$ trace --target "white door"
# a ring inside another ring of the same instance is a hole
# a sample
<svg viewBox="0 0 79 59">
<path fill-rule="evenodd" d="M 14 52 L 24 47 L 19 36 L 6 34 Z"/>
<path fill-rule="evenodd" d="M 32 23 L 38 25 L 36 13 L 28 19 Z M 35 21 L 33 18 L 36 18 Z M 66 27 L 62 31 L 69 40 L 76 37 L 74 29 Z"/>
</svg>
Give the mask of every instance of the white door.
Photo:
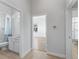
<svg viewBox="0 0 79 59">
<path fill-rule="evenodd" d="M 72 8 L 68 8 L 67 10 L 66 8 L 66 59 L 72 59 Z"/>
</svg>

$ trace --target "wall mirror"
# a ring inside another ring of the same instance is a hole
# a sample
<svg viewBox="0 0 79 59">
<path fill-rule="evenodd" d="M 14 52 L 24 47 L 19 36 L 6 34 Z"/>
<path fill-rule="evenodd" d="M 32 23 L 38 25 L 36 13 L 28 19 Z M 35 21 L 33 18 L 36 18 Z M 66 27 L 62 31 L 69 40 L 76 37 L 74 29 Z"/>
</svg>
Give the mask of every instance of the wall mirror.
<svg viewBox="0 0 79 59">
<path fill-rule="evenodd" d="M 0 2 L 0 52 L 5 53 L 5 54 L 8 53 L 13 54 L 17 56 L 19 56 L 20 52 L 20 51 L 19 47 L 20 48 L 19 44 L 20 44 L 19 40 L 20 42 L 20 13 L 21 15 L 20 11 L 19 11 L 16 9 L 2 2 Z"/>
</svg>

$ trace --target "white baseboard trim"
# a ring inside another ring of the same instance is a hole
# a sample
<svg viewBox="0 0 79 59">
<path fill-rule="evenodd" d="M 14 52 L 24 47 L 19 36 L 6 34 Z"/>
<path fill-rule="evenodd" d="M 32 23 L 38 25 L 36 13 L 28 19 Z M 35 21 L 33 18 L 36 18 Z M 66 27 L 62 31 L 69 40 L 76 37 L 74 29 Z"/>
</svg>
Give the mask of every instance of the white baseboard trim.
<svg viewBox="0 0 79 59">
<path fill-rule="evenodd" d="M 62 54 L 61 54 L 50 52 L 48 50 L 47 54 L 55 56 L 62 58 L 65 58 L 66 56 Z"/>
<path fill-rule="evenodd" d="M 31 50 L 30 48 L 29 50 L 25 52 L 25 53 L 21 55 L 21 58 L 24 58 Z"/>
</svg>

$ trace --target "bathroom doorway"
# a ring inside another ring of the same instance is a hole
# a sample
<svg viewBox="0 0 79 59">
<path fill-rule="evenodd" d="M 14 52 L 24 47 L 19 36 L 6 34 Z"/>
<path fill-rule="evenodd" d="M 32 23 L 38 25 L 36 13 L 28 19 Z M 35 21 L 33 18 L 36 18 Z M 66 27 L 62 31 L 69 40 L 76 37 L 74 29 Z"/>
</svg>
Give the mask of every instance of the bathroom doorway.
<svg viewBox="0 0 79 59">
<path fill-rule="evenodd" d="M 47 43 L 46 30 L 46 15 L 42 15 L 40 16 L 33 16 L 32 19 L 32 47 L 35 51 L 36 49 L 42 51 L 46 51 L 47 47 Z"/>
<path fill-rule="evenodd" d="M 0 1 L 0 59 L 5 59 L 6 58 L 6 59 L 10 58 L 11 59 L 12 58 L 17 59 L 15 58 L 19 58 L 20 54 L 20 48 L 19 50 L 20 46 L 19 43 L 20 45 L 20 11 L 19 11 L 15 8 L 14 8 L 9 5 L 5 3 Z M 16 25 L 17 25 L 17 26 L 16 27 Z M 14 57 L 14 55 L 15 55 L 15 56 Z M 6 56 L 7 56 L 8 57 L 6 57 Z"/>
</svg>

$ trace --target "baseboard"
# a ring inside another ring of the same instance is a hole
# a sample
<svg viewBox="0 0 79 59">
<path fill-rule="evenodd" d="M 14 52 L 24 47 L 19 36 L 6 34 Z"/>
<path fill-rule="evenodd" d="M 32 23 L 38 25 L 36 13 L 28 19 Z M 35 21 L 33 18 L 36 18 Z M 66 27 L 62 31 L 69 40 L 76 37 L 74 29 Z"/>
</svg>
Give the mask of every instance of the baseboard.
<svg viewBox="0 0 79 59">
<path fill-rule="evenodd" d="M 62 54 L 54 53 L 48 51 L 47 54 L 55 56 L 62 58 L 65 58 L 66 56 Z"/>
<path fill-rule="evenodd" d="M 21 58 L 23 58 L 32 50 L 30 49 L 27 51 L 22 55 L 21 54 Z"/>
</svg>

